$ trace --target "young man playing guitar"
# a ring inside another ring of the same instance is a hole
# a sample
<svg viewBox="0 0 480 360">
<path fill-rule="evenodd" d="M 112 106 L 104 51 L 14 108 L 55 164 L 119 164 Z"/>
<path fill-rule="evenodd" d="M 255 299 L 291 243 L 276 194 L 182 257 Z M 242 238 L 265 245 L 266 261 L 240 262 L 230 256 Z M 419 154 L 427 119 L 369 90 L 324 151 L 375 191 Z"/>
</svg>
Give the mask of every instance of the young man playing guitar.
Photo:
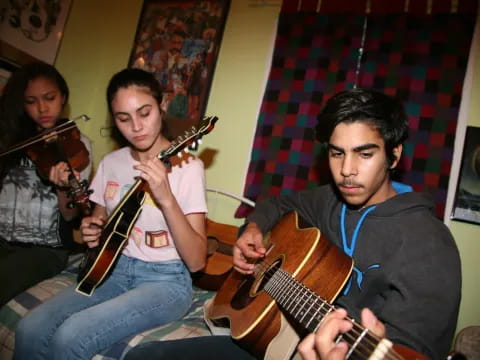
<svg viewBox="0 0 480 360">
<path fill-rule="evenodd" d="M 266 250 L 261 239 L 288 213 L 294 210 L 306 221 L 319 229 L 326 238 L 354 260 L 354 267 L 350 277 L 334 302 L 336 310 L 326 316 L 315 333 L 308 336 L 300 343 L 298 350 L 305 359 L 341 359 L 347 357 L 348 345 L 342 341 L 336 342 L 338 335 L 346 333 L 353 325 L 346 317 L 358 319 L 375 334 L 412 349 L 433 359 L 446 358 L 454 334 L 460 299 L 461 277 L 459 254 L 454 240 L 445 225 L 433 215 L 434 203 L 424 194 L 412 192 L 410 187 L 391 181 L 391 173 L 398 165 L 408 128 L 407 119 L 402 107 L 398 101 L 383 94 L 363 89 L 354 89 L 339 93 L 328 101 L 318 118 L 316 133 L 318 141 L 328 141 L 328 155 L 333 184 L 287 196 L 275 197 L 258 202 L 235 246 L 234 255 L 234 267 L 239 273 L 252 274 L 255 267 L 254 262 L 265 258 Z M 229 337 L 213 336 L 200 338 L 144 344 L 132 350 L 125 359 L 249 359 L 254 358 Z"/>
</svg>

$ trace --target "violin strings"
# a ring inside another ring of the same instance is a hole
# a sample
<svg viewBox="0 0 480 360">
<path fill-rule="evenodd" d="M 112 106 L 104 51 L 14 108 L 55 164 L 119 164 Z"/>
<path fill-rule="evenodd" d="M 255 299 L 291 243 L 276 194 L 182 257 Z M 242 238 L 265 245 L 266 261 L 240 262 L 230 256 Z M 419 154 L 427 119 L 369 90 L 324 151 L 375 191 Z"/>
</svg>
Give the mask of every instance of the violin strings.
<svg viewBox="0 0 480 360">
<path fill-rule="evenodd" d="M 24 148 L 34 144 L 37 142 L 49 137 L 49 136 L 53 136 L 64 132 L 73 129 L 75 125 L 72 126 L 72 122 L 75 120 L 70 120 L 62 124 L 55 128 L 50 130 L 46 133 L 40 134 L 19 144 L 0 154 L 0 157 L 6 155 Z"/>
</svg>

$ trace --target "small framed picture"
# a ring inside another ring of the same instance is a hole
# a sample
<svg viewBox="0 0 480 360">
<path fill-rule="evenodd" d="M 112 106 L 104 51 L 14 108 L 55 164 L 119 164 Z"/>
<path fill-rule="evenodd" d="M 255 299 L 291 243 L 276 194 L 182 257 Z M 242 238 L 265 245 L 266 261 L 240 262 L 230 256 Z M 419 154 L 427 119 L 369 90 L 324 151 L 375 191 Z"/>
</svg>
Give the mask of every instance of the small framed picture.
<svg viewBox="0 0 480 360">
<path fill-rule="evenodd" d="M 12 62 L 0 57 L 0 96 L 3 92 L 3 89 L 11 75 L 15 70 L 19 68 L 20 67 L 16 64 Z"/>
<path fill-rule="evenodd" d="M 462 157 L 462 161 L 460 175 L 457 187 L 453 211 L 451 218 L 455 220 L 463 221 L 476 224 L 480 224 L 480 127 L 467 127 L 465 142 Z"/>
<path fill-rule="evenodd" d="M 192 126 L 197 124 L 205 111 L 224 28 L 231 0 L 144 0 L 139 22 L 129 63 L 129 67 L 137 67 L 154 73 L 161 86 L 163 94 L 162 108 L 166 115 L 166 122 L 171 136 L 176 137 Z"/>
<path fill-rule="evenodd" d="M 54 64 L 60 43 L 63 36 L 64 28 L 69 12 L 71 4 L 71 0 L 46 0 L 44 1 L 2 1 L 0 5 L 0 44 L 2 48 L 12 49 L 11 53 L 17 56 L 27 56 L 50 64 Z M 10 59 L 21 63 L 23 59 Z"/>
</svg>

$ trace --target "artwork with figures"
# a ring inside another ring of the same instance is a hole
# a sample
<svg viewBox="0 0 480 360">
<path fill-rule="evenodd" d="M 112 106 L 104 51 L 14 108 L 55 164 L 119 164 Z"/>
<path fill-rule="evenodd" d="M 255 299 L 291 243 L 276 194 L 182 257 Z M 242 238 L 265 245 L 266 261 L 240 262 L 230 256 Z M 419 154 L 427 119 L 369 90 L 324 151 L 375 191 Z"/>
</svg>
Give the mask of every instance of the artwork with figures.
<svg viewBox="0 0 480 360">
<path fill-rule="evenodd" d="M 137 30 L 129 65 L 153 72 L 161 85 L 163 93 L 162 109 L 166 112 L 169 129 L 172 136 L 176 136 L 197 122 L 204 114 L 225 22 L 229 7 L 229 0 L 211 0 L 205 1 L 183 0 L 168 1 L 146 0 L 144 3 Z"/>
<path fill-rule="evenodd" d="M 54 64 L 60 42 L 63 35 L 63 31 L 69 11 L 71 0 L 38 0 L 32 1 L 10 0 L 1 1 L 0 10 L 0 39 L 2 48 L 7 47 L 15 50 L 14 54 L 21 53 L 50 64 Z M 11 59 L 9 60 L 19 61 L 19 59 Z"/>
<path fill-rule="evenodd" d="M 452 219 L 473 223 L 480 224 L 480 128 L 469 126 L 466 133 L 460 176 L 458 183 Z"/>
</svg>

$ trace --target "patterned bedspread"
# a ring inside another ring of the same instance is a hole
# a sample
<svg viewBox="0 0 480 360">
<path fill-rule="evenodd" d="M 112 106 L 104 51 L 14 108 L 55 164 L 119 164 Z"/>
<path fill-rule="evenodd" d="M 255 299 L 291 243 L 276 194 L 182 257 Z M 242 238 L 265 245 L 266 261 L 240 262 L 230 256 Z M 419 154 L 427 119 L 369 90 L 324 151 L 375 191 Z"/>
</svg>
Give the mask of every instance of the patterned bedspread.
<svg viewBox="0 0 480 360">
<path fill-rule="evenodd" d="M 58 275 L 40 283 L 14 298 L 10 302 L 0 309 L 0 360 L 11 360 L 13 356 L 14 338 L 15 329 L 19 320 L 32 309 L 50 298 L 64 288 L 72 284 L 76 278 L 76 270 L 82 256 L 78 254 L 71 257 L 67 269 Z M 93 357 L 92 360 L 106 360 L 121 359 L 129 349 L 140 343 L 155 340 L 166 340 L 209 335 L 209 330 L 203 320 L 203 303 L 215 293 L 195 288 L 192 306 L 184 318 L 178 321 L 146 331 L 142 333 L 123 340 Z"/>
</svg>

